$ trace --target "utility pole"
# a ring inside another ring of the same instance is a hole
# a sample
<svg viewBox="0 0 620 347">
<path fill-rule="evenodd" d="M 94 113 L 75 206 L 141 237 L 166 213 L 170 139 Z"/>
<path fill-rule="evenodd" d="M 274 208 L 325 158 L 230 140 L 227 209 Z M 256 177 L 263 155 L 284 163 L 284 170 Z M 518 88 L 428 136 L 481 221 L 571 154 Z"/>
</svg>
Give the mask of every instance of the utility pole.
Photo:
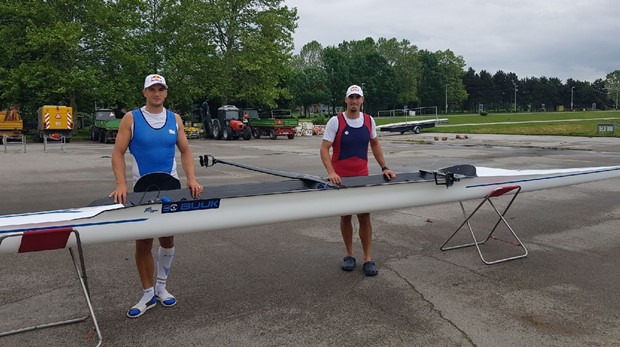
<svg viewBox="0 0 620 347">
<path fill-rule="evenodd" d="M 446 84 L 445 89 L 445 113 L 447 116 L 448 112 L 448 88 L 449 84 Z"/>
<path fill-rule="evenodd" d="M 516 114 L 517 110 L 517 89 L 518 91 L 517 85 L 515 81 L 513 81 L 514 89 L 514 111 Z"/>
<path fill-rule="evenodd" d="M 573 104 L 574 88 L 576 87 L 572 86 L 574 87 L 571 87 L 571 111 L 573 111 L 573 105 L 575 104 Z"/>
<path fill-rule="evenodd" d="M 366 83 L 362 82 L 362 91 L 366 97 L 366 95 L 365 84 Z M 366 112 L 365 111 L 365 106 L 366 102 L 365 101 L 362 105 L 361 110 L 362 113 Z M 366 98 L 364 96 L 364 102 Z"/>
</svg>

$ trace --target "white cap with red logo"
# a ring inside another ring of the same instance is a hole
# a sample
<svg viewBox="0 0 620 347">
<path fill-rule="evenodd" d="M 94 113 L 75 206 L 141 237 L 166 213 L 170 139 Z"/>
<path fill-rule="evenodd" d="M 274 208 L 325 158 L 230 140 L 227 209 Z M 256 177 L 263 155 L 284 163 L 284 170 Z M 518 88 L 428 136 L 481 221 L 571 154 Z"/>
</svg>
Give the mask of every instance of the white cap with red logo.
<svg viewBox="0 0 620 347">
<path fill-rule="evenodd" d="M 348 97 L 353 94 L 355 94 L 359 95 L 363 97 L 364 95 L 362 89 L 362 88 L 357 85 L 352 85 L 347 89 L 346 93 L 346 97 Z"/>
<path fill-rule="evenodd" d="M 167 90 L 168 88 L 164 77 L 158 74 L 150 74 L 152 75 L 148 75 L 145 79 L 144 85 L 144 89 L 156 84 L 159 84 L 163 85 Z"/>
</svg>

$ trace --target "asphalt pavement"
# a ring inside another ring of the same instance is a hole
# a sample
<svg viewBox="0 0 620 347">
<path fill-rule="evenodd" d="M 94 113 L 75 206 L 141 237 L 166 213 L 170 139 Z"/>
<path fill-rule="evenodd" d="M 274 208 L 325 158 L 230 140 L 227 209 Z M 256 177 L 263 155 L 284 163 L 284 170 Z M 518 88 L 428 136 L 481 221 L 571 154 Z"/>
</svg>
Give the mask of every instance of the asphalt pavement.
<svg viewBox="0 0 620 347">
<path fill-rule="evenodd" d="M 506 217 L 530 252 L 527 258 L 494 265 L 484 265 L 474 247 L 443 252 L 439 248 L 464 219 L 458 203 L 445 204 L 373 213 L 373 257 L 379 267 L 379 276 L 366 278 L 359 267 L 348 274 L 338 268 L 345 254 L 336 217 L 187 235 L 176 237 L 176 253 L 167 288 L 179 299 L 176 307 L 157 306 L 138 319 L 128 319 L 125 312 L 141 297 L 141 291 L 133 259 L 134 242 L 117 242 L 85 246 L 86 264 L 94 308 L 107 346 L 620 346 L 620 194 L 620 178 L 519 195 Z M 537 169 L 619 165 L 620 139 L 491 135 L 422 134 L 382 134 L 381 141 L 388 166 L 398 172 L 440 168 L 463 163 L 509 169 Z M 41 144 L 28 144 L 25 154 L 21 146 L 9 146 L 6 153 L 0 151 L 0 215 L 84 206 L 111 193 L 115 182 L 110 163 L 112 144 L 69 143 L 64 151 L 50 144 L 45 153 Z M 0 256 L 0 332 L 87 313 L 67 250 Z M 223 141 L 197 139 L 190 142 L 195 156 L 205 154 L 258 166 L 326 176 L 319 157 L 320 137 L 308 137 Z M 93 346 L 88 322 L 0 337 L 0 346 Z M 196 167 L 198 179 L 205 187 L 279 180 L 264 174 L 226 166 Z M 484 248 L 491 252 L 518 252 L 522 250 L 501 235 Z M 495 221 L 487 210 L 471 226 L 482 235 Z M 361 245 L 355 237 L 355 254 L 361 258 Z M 470 211 L 478 202 L 469 201 L 464 206 Z M 381 169 L 371 160 L 371 174 Z M 390 197 L 377 196 L 377 203 Z M 238 218 L 244 218 L 244 211 L 238 211 Z"/>
</svg>

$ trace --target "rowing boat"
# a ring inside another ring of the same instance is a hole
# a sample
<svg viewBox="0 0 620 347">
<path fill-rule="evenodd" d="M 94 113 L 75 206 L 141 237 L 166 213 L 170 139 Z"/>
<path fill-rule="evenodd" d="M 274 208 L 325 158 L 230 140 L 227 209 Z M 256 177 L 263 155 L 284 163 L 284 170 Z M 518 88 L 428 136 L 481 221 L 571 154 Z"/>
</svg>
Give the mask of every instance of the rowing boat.
<svg viewBox="0 0 620 347">
<path fill-rule="evenodd" d="M 520 186 L 522 192 L 554 188 L 620 177 L 620 166 L 538 170 L 512 170 L 464 165 L 458 165 L 438 170 L 421 170 L 409 173 L 398 173 L 397 179 L 387 182 L 381 174 L 364 177 L 344 178 L 341 186 L 335 186 L 316 176 L 282 172 L 278 176 L 289 178 L 278 182 L 244 184 L 208 187 L 199 199 L 193 199 L 188 189 L 152 191 L 141 193 L 129 193 L 127 204 L 116 204 L 109 198 L 97 200 L 86 207 L 0 216 L 0 239 L 10 235 L 32 231 L 65 228 L 73 228 L 79 231 L 82 244 L 90 244 L 131 240 L 237 228 L 308 219 L 431 205 L 483 198 L 498 188 L 510 186 Z M 18 253 L 21 237 L 10 237 L 1 242 L 0 253 Z M 72 235 L 65 247 L 75 246 L 76 240 Z"/>
</svg>

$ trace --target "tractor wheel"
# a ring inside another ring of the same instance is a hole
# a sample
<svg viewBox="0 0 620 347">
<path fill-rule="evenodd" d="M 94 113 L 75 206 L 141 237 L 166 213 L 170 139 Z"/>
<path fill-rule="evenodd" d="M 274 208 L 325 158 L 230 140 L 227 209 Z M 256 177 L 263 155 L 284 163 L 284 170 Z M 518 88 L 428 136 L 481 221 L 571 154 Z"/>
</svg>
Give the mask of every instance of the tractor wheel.
<svg viewBox="0 0 620 347">
<path fill-rule="evenodd" d="M 219 120 L 215 120 L 213 121 L 212 132 L 213 138 L 217 139 L 221 139 L 223 135 L 222 132 L 222 128 L 220 123 Z"/>
<path fill-rule="evenodd" d="M 224 129 L 222 138 L 225 140 L 232 140 L 233 138 L 233 132 L 229 125 L 224 128 Z"/>
<path fill-rule="evenodd" d="M 243 136 L 242 136 L 244 140 L 250 140 L 252 136 L 252 131 L 250 127 L 248 126 L 246 126 L 243 131 Z"/>
<path fill-rule="evenodd" d="M 92 141 L 98 141 L 97 132 L 96 133 L 96 128 L 92 127 L 91 130 L 90 134 L 91 140 Z"/>
<path fill-rule="evenodd" d="M 295 135 L 296 134 L 289 134 L 287 135 L 288 139 L 294 139 Z"/>
<path fill-rule="evenodd" d="M 274 140 L 278 139 L 277 138 L 276 130 L 275 129 L 271 129 L 269 134 L 270 138 L 270 139 Z"/>
<path fill-rule="evenodd" d="M 251 132 L 254 137 L 254 138 L 259 139 L 260 139 L 261 135 L 261 130 L 257 128 L 252 128 Z"/>
<path fill-rule="evenodd" d="M 214 138 L 213 135 L 213 131 L 212 126 L 213 128 L 213 123 L 210 115 L 206 115 L 203 119 L 203 131 L 204 137 L 205 139 Z"/>
</svg>

